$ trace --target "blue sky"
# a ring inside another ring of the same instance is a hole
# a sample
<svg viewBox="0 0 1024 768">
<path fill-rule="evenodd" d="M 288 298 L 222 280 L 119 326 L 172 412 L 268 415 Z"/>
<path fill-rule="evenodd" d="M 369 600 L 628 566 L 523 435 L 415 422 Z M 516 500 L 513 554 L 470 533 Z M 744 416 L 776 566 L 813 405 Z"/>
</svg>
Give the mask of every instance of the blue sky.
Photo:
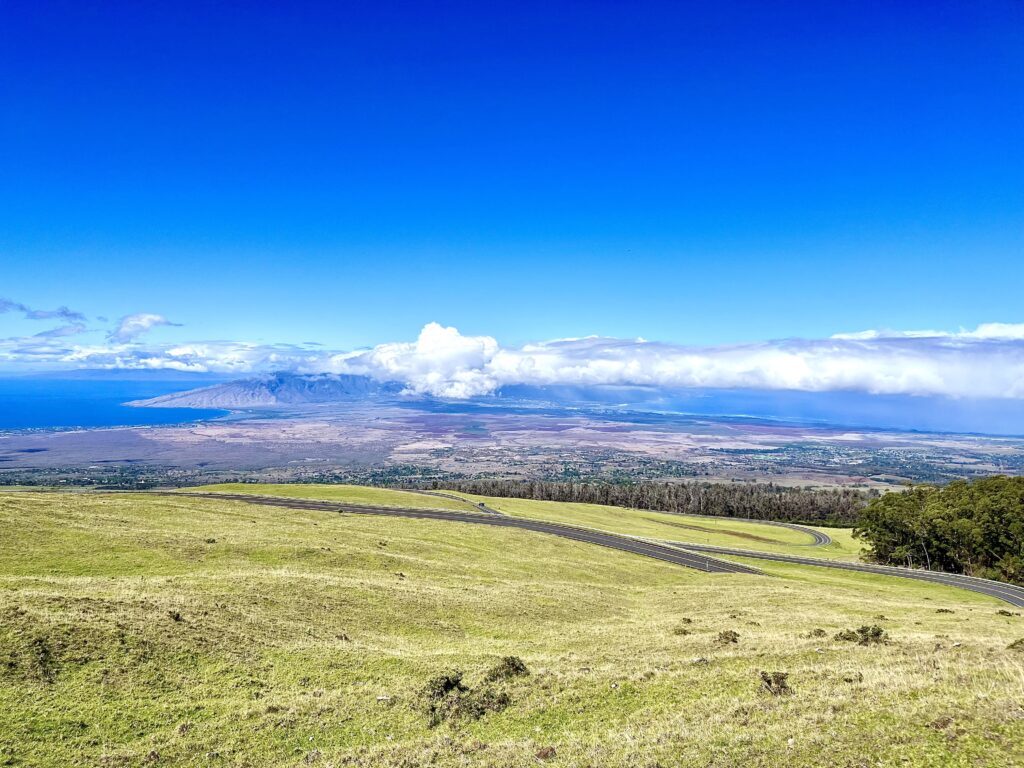
<svg viewBox="0 0 1024 768">
<path fill-rule="evenodd" d="M 66 306 L 86 317 L 78 344 L 106 344 L 123 316 L 154 313 L 175 324 L 154 323 L 146 337 L 155 345 L 210 339 L 271 344 L 317 342 L 334 351 L 412 339 L 431 321 L 507 345 L 589 334 L 689 345 L 720 345 L 788 338 L 817 339 L 864 329 L 973 329 L 982 323 L 1020 323 L 1024 239 L 1024 5 L 1008 0 L 983 3 L 250 3 L 244 4 L 6 2 L 0 9 L 0 296 L 39 312 Z M 0 336 L 21 339 L 40 330 L 39 322 L 12 310 L 0 315 Z"/>
</svg>

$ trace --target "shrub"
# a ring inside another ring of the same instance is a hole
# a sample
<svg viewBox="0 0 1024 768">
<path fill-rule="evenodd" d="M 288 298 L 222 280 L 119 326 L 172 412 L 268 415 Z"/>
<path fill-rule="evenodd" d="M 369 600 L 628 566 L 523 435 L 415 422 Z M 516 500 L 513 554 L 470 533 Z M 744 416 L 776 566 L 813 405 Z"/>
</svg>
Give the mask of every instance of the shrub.
<svg viewBox="0 0 1024 768">
<path fill-rule="evenodd" d="M 850 642 L 855 642 L 860 645 L 882 644 L 888 642 L 888 636 L 884 629 L 877 625 L 866 625 L 854 630 L 845 630 L 841 631 L 835 635 L 835 640 Z"/>
<path fill-rule="evenodd" d="M 761 671 L 759 673 L 762 683 L 762 688 L 774 696 L 789 695 L 794 693 L 788 683 L 788 679 L 789 673 L 780 671 L 772 672 Z"/>
<path fill-rule="evenodd" d="M 724 630 L 718 634 L 717 639 L 720 644 L 733 644 L 738 642 L 740 636 L 735 630 Z"/>
<path fill-rule="evenodd" d="M 503 658 L 500 662 L 488 671 L 485 676 L 485 680 L 489 682 L 494 682 L 509 679 L 515 677 L 526 676 L 530 674 L 529 670 L 523 661 L 519 657 L 513 656 L 508 656 Z"/>
<path fill-rule="evenodd" d="M 421 692 L 422 710 L 427 714 L 429 727 L 435 727 L 445 720 L 452 721 L 462 719 L 477 720 L 489 711 L 499 712 L 508 707 L 511 701 L 507 693 L 486 687 L 479 691 L 474 691 L 462 682 L 463 674 L 459 671 L 451 671 L 430 679 Z"/>
</svg>

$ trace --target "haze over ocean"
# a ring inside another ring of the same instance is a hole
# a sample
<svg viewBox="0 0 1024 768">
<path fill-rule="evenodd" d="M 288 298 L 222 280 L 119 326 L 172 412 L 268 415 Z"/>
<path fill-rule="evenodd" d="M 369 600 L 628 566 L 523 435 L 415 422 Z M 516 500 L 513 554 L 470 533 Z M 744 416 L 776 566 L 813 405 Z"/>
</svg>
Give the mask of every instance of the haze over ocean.
<svg viewBox="0 0 1024 768">
<path fill-rule="evenodd" d="M 10 430 L 162 425 L 202 420 L 224 415 L 226 411 L 180 408 L 157 409 L 129 407 L 123 404 L 132 400 L 152 397 L 194 387 L 195 383 L 144 381 L 39 379 L 22 377 L 14 379 L 0 379 L 0 430 Z"/>
</svg>

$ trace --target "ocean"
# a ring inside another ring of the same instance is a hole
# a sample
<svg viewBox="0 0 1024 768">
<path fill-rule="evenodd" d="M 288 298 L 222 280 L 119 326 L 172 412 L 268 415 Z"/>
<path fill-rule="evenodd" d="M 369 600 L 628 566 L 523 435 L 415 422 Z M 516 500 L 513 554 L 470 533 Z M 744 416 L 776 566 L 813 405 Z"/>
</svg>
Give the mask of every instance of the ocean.
<svg viewBox="0 0 1024 768">
<path fill-rule="evenodd" d="M 0 379 L 0 430 L 53 429 L 159 425 L 207 420 L 225 415 L 228 411 L 178 408 L 140 408 L 125 406 L 125 402 L 153 397 L 199 386 L 194 382 L 170 381 L 75 380 L 23 377 L 10 379 Z"/>
</svg>

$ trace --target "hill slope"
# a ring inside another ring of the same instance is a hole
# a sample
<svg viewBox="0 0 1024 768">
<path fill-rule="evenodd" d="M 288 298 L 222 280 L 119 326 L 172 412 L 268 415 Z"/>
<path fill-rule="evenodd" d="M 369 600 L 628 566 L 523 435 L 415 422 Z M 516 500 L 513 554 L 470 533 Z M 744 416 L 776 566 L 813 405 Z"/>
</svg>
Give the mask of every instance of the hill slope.
<svg viewBox="0 0 1024 768">
<path fill-rule="evenodd" d="M 0 759 L 11 765 L 359 766 L 440 765 L 708 765 L 819 766 L 823 755 L 834 765 L 1011 765 L 1024 759 L 1024 719 L 1020 718 L 1024 656 L 1006 648 L 1024 633 L 1022 618 L 996 614 L 1001 605 L 965 592 L 857 575 L 773 565 L 775 578 L 709 575 L 626 554 L 521 531 L 277 509 L 206 499 L 92 494 L 0 493 Z M 433 728 L 425 711 L 427 681 L 454 667 L 469 692 L 455 690 Z M 892 642 L 864 647 L 832 638 L 840 629 L 882 623 Z M 506 655 L 520 656 L 531 674 L 486 682 L 485 676 Z M 789 672 L 790 694 L 774 695 L 761 685 L 760 670 Z M 737 632 L 736 643 L 718 639 L 725 630 Z"/>
<path fill-rule="evenodd" d="M 302 375 L 279 373 L 215 385 L 128 403 L 136 407 L 233 408 L 266 407 L 338 402 L 396 393 L 402 388 L 398 384 L 384 384 L 363 376 L 321 374 L 315 375 Z"/>
</svg>

